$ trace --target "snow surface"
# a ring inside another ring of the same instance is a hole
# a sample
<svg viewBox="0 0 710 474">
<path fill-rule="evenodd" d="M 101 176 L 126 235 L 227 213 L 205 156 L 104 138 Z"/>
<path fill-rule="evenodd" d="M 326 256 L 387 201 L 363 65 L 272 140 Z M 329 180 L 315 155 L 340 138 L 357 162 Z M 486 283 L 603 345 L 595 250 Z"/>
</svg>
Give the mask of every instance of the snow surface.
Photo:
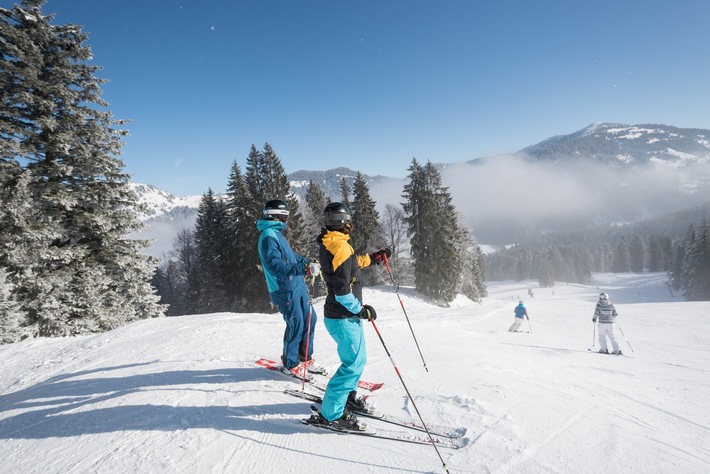
<svg viewBox="0 0 710 474">
<path fill-rule="evenodd" d="M 365 300 L 378 310 L 377 326 L 425 422 L 468 427 L 469 444 L 460 450 L 439 449 L 451 472 L 498 473 L 710 473 L 710 332 L 707 303 L 690 303 L 670 295 L 664 274 L 625 275 L 595 274 L 593 286 L 559 284 L 555 289 L 537 289 L 532 282 L 490 282 L 489 295 L 480 305 L 460 297 L 446 309 L 428 303 L 407 287 L 399 292 L 429 370 L 425 372 L 396 293 L 388 286 L 365 290 Z M 300 388 L 300 384 L 253 364 L 260 357 L 278 358 L 284 325 L 279 314 L 231 314 L 222 313 L 140 321 L 104 334 L 73 338 L 31 340 L 0 347 L 0 473 L 430 473 L 443 472 L 443 466 L 433 447 L 321 431 L 298 423 L 309 413 L 308 403 L 283 394 L 285 388 Z M 375 331 L 367 325 L 368 360 L 363 379 L 386 383 L 372 398 L 382 411 L 413 418 L 417 416 Z M 625 356 L 608 356 L 589 352 L 593 339 L 592 315 L 598 292 L 607 291 L 619 311 L 619 323 L 634 351 L 617 331 Z M 316 358 L 333 373 L 338 365 L 333 342 L 319 320 L 316 335 Z M 526 300 L 533 332 L 516 334 L 507 332 L 518 299 Z M 322 301 L 316 301 L 316 311 L 322 315 Z M 526 296 L 531 286 L 535 297 Z"/>
</svg>

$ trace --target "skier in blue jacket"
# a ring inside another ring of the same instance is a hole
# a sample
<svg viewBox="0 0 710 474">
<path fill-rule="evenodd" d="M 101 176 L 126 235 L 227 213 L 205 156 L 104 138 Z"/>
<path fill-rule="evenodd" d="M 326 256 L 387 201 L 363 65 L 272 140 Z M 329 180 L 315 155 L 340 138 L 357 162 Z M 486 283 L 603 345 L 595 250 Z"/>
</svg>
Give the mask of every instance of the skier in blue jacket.
<svg viewBox="0 0 710 474">
<path fill-rule="evenodd" d="M 312 357 L 314 334 L 317 316 L 311 304 L 307 287 L 303 275 L 311 276 L 321 274 L 319 265 L 294 252 L 282 233 L 287 227 L 289 212 L 288 204 L 282 200 L 271 200 L 264 205 L 263 212 L 264 217 L 258 220 L 256 225 L 260 233 L 258 244 L 258 251 L 271 300 L 278 308 L 286 324 L 286 328 L 283 339 L 283 350 L 281 358 L 284 368 L 301 377 L 305 364 L 308 371 L 316 373 L 326 373 L 322 367 L 314 365 Z"/>
<path fill-rule="evenodd" d="M 509 332 L 521 332 L 520 327 L 522 324 L 525 317 L 529 319 L 527 311 L 524 305 L 523 301 L 519 301 L 519 305 L 515 307 L 514 312 L 514 320 L 513 324 L 509 327 Z"/>
</svg>

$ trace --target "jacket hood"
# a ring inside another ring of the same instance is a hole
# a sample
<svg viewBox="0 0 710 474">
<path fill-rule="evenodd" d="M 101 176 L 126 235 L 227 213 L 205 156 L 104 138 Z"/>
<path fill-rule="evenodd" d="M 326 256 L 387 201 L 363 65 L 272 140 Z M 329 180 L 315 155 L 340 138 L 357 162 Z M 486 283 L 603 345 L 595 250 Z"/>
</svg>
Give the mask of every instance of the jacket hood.
<svg viewBox="0 0 710 474">
<path fill-rule="evenodd" d="M 329 231 L 324 228 L 321 234 L 320 238 L 324 243 L 328 241 L 345 240 L 349 240 L 351 235 L 338 231 Z"/>
<path fill-rule="evenodd" d="M 286 227 L 286 223 L 276 220 L 259 219 L 256 224 L 258 230 L 261 232 L 269 228 L 280 231 L 284 230 Z"/>
</svg>

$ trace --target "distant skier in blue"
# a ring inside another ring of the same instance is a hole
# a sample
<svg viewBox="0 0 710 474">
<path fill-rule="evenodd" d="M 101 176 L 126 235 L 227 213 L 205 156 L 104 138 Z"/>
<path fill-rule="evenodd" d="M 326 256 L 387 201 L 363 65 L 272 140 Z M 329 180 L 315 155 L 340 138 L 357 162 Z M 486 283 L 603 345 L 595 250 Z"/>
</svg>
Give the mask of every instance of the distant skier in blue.
<svg viewBox="0 0 710 474">
<path fill-rule="evenodd" d="M 521 332 L 520 328 L 525 318 L 529 319 L 527 311 L 524 305 L 523 301 L 519 301 L 519 305 L 515 307 L 514 312 L 514 320 L 513 324 L 509 327 L 509 332 Z"/>
</svg>

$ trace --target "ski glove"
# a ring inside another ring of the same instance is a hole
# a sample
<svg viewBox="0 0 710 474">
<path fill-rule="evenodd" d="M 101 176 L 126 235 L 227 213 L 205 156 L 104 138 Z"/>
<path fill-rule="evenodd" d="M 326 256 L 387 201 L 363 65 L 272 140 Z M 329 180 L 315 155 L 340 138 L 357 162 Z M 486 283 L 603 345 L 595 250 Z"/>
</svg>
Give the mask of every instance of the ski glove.
<svg viewBox="0 0 710 474">
<path fill-rule="evenodd" d="M 373 307 L 369 305 L 363 305 L 362 310 L 358 314 L 359 318 L 364 319 L 371 321 L 374 321 L 377 317 L 376 313 Z"/>
<path fill-rule="evenodd" d="M 321 273 L 321 269 L 319 264 L 315 262 L 309 262 L 306 266 L 306 275 L 310 277 L 316 276 L 320 274 Z"/>
<path fill-rule="evenodd" d="M 593 323 L 596 323 L 597 322 L 597 318 L 595 317 L 592 319 Z"/>
<path fill-rule="evenodd" d="M 392 253 L 390 248 L 383 248 L 371 254 L 371 259 L 374 263 L 378 265 L 384 262 L 389 259 Z"/>
</svg>

